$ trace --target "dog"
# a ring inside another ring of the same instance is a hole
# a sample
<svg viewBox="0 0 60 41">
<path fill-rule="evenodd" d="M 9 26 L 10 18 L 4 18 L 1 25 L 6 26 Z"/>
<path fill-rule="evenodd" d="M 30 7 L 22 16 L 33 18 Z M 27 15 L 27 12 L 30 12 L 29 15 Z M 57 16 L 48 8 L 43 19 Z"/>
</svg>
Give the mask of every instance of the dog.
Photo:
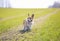
<svg viewBox="0 0 60 41">
<path fill-rule="evenodd" d="M 26 32 L 27 31 L 29 31 L 31 30 L 31 26 L 34 18 L 34 14 L 33 13 L 30 17 L 29 13 L 27 19 L 24 20 L 23 23 L 24 28 L 22 29 Z"/>
</svg>

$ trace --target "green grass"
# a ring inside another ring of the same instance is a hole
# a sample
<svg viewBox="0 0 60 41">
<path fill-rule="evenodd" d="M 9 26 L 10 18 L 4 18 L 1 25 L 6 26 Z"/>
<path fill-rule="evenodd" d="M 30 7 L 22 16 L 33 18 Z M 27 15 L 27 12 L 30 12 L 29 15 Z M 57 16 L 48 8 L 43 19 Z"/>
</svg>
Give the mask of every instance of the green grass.
<svg viewBox="0 0 60 41">
<path fill-rule="evenodd" d="M 57 12 L 57 14 L 50 16 L 42 26 L 41 28 L 38 23 L 38 25 L 36 27 L 38 28 L 33 30 L 34 34 L 32 37 L 33 37 L 32 40 L 33 41 L 60 41 L 60 12 Z"/>
<path fill-rule="evenodd" d="M 40 24 L 38 24 L 35 26 L 33 26 L 33 28 L 31 32 L 27 33 L 25 33 L 22 35 L 20 36 L 24 36 L 22 39 L 21 37 L 19 41 L 60 41 L 60 18 L 59 20 L 60 16 L 60 12 L 59 11 L 54 15 L 50 16 L 44 23 L 41 27 Z M 36 28 L 35 29 L 35 27 L 36 27 Z"/>
<path fill-rule="evenodd" d="M 4 10 L 3 8 L 0 9 L 1 12 L 0 12 L 0 18 L 4 19 L 4 18 L 11 17 L 11 16 L 17 16 L 16 18 L 8 19 L 4 21 L 0 21 L 0 33 L 5 32 L 10 28 L 14 26 L 18 26 L 19 24 L 22 24 L 23 20 L 26 18 L 28 13 L 30 13 L 30 16 L 33 13 L 35 14 L 35 18 L 41 17 L 39 17 L 48 14 L 48 13 L 52 12 L 57 9 L 7 9 L 5 8 Z M 21 15 L 21 16 L 18 17 L 18 15 Z M 24 15 L 24 14 L 26 14 Z M 42 12 L 41 11 L 42 11 Z M 40 12 L 41 12 L 41 13 Z M 22 15 L 23 15 L 23 16 Z M 4 29 L 4 30 L 3 30 Z"/>
<path fill-rule="evenodd" d="M 21 39 L 19 39 L 19 41 L 27 41 L 28 40 L 28 41 L 58 41 L 60 39 L 59 33 L 60 34 L 60 19 L 59 18 L 60 18 L 60 16 L 59 16 L 60 14 L 59 14 L 60 12 L 57 12 L 57 14 L 51 16 L 51 17 L 49 17 L 49 19 L 48 18 L 42 27 L 40 27 L 40 24 L 38 24 L 37 25 L 33 27 L 32 32 L 29 32 L 29 33 L 25 33 L 21 35 L 22 36 L 24 35 L 25 38 L 21 38 Z M 51 8 L 51 9 L 7 9 L 6 8 L 4 9 L 2 8 L 0 9 L 1 12 L 0 12 L 0 18 L 4 19 L 4 18 L 11 17 L 11 16 L 17 16 L 17 17 L 11 19 L 8 19 L 4 21 L 0 21 L 0 33 L 6 32 L 8 29 L 18 26 L 18 25 L 22 25 L 23 20 L 26 18 L 28 13 L 30 13 L 30 15 L 33 13 L 35 14 L 35 19 L 50 13 L 56 10 L 59 10 L 54 8 L 54 9 Z M 18 15 L 21 15 L 21 16 L 18 17 Z M 41 12 L 42 11 L 42 12 Z M 25 14 L 25 15 L 24 15 Z M 23 15 L 23 16 L 22 15 Z M 35 28 L 36 27 L 36 28 Z M 38 27 L 38 28 L 37 27 Z M 37 28 L 37 29 L 36 29 Z M 13 40 L 14 40 L 14 39 Z"/>
<path fill-rule="evenodd" d="M 33 13 L 37 15 L 38 14 L 39 14 L 43 15 L 41 14 L 44 13 L 48 12 L 48 13 L 57 9 L 14 9 L 4 8 L 0 8 L 0 18 L 2 18 L 14 16 L 24 14 L 28 14 L 28 13 L 32 14 Z M 40 13 L 41 11 L 45 11 L 44 12 Z"/>
<path fill-rule="evenodd" d="M 60 41 L 60 12 L 57 12 L 57 14 L 51 16 L 44 25 L 41 30 L 42 31 L 44 31 L 40 33 L 43 33 L 41 36 L 43 40 L 44 41 L 44 40 L 47 41 Z"/>
</svg>

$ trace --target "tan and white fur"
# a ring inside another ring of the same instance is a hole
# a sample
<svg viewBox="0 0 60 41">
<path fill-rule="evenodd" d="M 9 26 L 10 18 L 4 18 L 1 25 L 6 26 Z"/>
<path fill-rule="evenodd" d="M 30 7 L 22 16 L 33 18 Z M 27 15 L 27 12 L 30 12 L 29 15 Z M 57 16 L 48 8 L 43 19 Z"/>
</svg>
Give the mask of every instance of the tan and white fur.
<svg viewBox="0 0 60 41">
<path fill-rule="evenodd" d="M 30 17 L 29 13 L 27 19 L 26 18 L 23 22 L 24 29 L 22 30 L 27 31 L 31 30 L 31 26 L 34 18 L 34 14 L 33 13 Z"/>
</svg>

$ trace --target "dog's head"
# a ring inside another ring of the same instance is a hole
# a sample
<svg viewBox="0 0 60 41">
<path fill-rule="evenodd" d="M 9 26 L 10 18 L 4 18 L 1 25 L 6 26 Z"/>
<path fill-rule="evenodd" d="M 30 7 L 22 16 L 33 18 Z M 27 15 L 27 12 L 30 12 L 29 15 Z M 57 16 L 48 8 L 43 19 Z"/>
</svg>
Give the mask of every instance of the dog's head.
<svg viewBox="0 0 60 41">
<path fill-rule="evenodd" d="M 31 22 L 32 22 L 34 18 L 34 14 L 31 15 L 31 17 L 28 13 L 28 21 Z"/>
</svg>

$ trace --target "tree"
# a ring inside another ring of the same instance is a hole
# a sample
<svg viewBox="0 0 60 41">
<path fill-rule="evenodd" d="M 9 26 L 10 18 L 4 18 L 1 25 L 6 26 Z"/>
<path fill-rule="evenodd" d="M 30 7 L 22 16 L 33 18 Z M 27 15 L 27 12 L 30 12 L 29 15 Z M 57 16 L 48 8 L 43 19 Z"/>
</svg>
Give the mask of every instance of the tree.
<svg viewBox="0 0 60 41">
<path fill-rule="evenodd" d="M 0 7 L 3 8 L 11 8 L 11 5 L 9 0 L 0 0 Z"/>
<path fill-rule="evenodd" d="M 48 7 L 50 8 L 60 8 L 60 3 L 56 2 L 51 6 Z"/>
</svg>

